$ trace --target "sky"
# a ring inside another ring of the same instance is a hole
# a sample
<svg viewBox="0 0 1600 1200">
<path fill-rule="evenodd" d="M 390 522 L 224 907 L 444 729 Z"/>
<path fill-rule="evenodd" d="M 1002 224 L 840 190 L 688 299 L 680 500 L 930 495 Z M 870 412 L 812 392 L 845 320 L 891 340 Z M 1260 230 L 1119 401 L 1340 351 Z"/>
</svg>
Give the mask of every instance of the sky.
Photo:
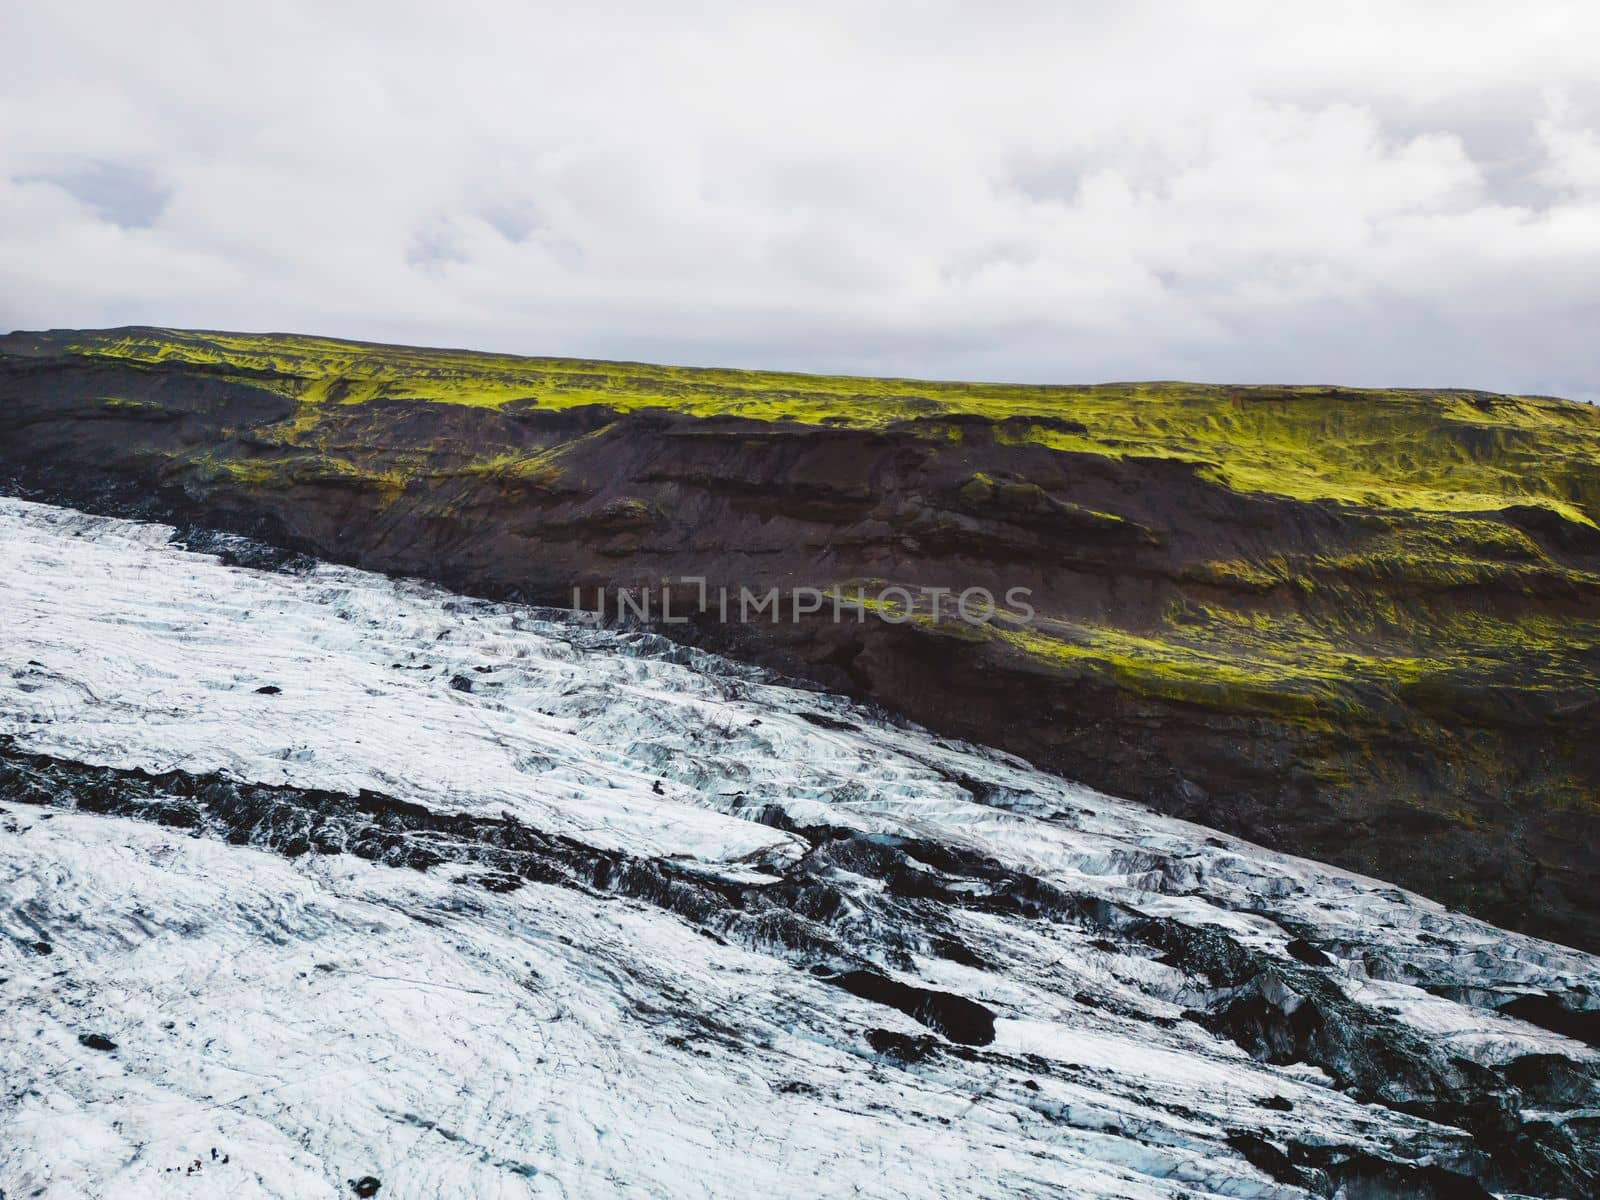
<svg viewBox="0 0 1600 1200">
<path fill-rule="evenodd" d="M 1153 379 L 1479 388 L 1600 399 L 1600 4 L 1581 2 L 1189 3 L 619 3 L 157 3 L 0 1 L 7 67 L 0 75 L 0 329 L 134 324 L 308 333 L 513 352 L 851 373 L 1041 382 Z"/>
</svg>

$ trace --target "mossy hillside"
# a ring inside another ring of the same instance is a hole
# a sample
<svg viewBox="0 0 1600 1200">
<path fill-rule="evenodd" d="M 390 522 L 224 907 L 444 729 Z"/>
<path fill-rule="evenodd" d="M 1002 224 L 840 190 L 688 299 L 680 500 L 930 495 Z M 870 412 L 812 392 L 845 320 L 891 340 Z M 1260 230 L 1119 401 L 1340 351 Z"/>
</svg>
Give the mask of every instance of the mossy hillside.
<svg viewBox="0 0 1600 1200">
<path fill-rule="evenodd" d="M 998 623 L 984 637 L 1050 672 L 1102 682 L 1128 695 L 1234 714 L 1314 724 L 1388 726 L 1413 724 L 1420 718 L 1448 722 L 1556 721 L 1600 692 L 1600 572 L 1570 564 L 1498 514 L 1407 513 L 1378 508 L 1363 516 L 1357 545 L 1170 564 L 1176 595 L 1154 619 L 1114 608 L 1091 615 L 1054 605 L 1025 629 Z M 989 474 L 977 473 L 958 490 L 962 500 L 994 504 L 1001 491 Z M 918 614 L 914 623 L 929 632 L 970 640 L 972 629 Z"/>
<path fill-rule="evenodd" d="M 1418 513 L 1494 512 L 1516 504 L 1542 507 L 1577 525 L 1594 526 L 1600 508 L 1600 411 L 1554 399 L 1472 393 L 1296 387 L 1229 387 L 1165 382 L 1056 387 L 859 378 L 516 356 L 371 345 L 303 336 L 121 330 L 73 336 L 68 349 L 89 359 L 202 370 L 275 390 L 305 406 L 295 424 L 306 431 L 316 426 L 320 407 L 397 399 L 496 407 L 515 402 L 553 410 L 600 403 L 621 412 L 657 407 L 692 415 L 854 427 L 907 426 L 936 438 L 960 438 L 963 428 L 938 417 L 982 418 L 993 423 L 992 437 L 1073 454 L 1171 459 L 1193 464 L 1205 477 L 1234 490 Z"/>
<path fill-rule="evenodd" d="M 1043 619 L 1029 629 L 994 626 L 992 636 L 1050 667 L 1101 679 L 1137 696 L 1260 716 L 1386 723 L 1409 720 L 1408 713 L 1423 709 L 1443 718 L 1472 720 L 1474 710 L 1491 708 L 1491 693 L 1514 691 L 1538 713 L 1558 714 L 1562 706 L 1579 702 L 1595 680 L 1593 647 L 1600 645 L 1600 619 L 1570 620 L 1532 617 L 1510 622 L 1483 615 L 1461 615 L 1431 624 L 1416 620 L 1404 623 L 1407 633 L 1370 641 L 1297 615 L 1278 616 L 1187 604 L 1162 627 L 1142 634 L 1111 626 Z"/>
<path fill-rule="evenodd" d="M 469 476 L 507 495 L 561 487 L 565 459 L 606 427 L 528 453 L 486 447 L 471 459 L 423 445 L 388 446 L 368 422 L 395 419 L 378 401 L 562 410 L 587 405 L 854 427 L 896 427 L 941 440 L 973 436 L 974 417 L 1000 445 L 1021 444 L 1061 454 L 1186 460 L 1211 482 L 1234 491 L 1328 502 L 1362 513 L 1372 532 L 1360 546 L 1175 563 L 1179 598 L 1154 622 L 1045 610 L 1030 630 L 997 628 L 989 636 L 1048 669 L 1098 678 L 1134 695 L 1286 720 L 1398 721 L 1414 703 L 1443 711 L 1485 686 L 1569 695 L 1592 679 L 1595 664 L 1584 655 L 1600 644 L 1600 577 L 1562 564 L 1502 513 L 1514 506 L 1532 506 L 1581 531 L 1593 526 L 1600 476 L 1600 423 L 1592 409 L 1559 401 L 1475 394 L 1224 387 L 1165 383 L 1046 388 L 710 370 L 361 345 L 322 338 L 150 331 L 74 335 L 72 354 L 144 368 L 214 373 L 295 399 L 294 418 L 251 430 L 249 457 L 202 456 L 196 465 L 244 489 L 281 490 L 303 485 L 366 487 L 390 504 L 405 494 L 417 514 L 445 515 L 432 498 L 441 485 Z M 956 490 L 956 506 L 993 515 L 1051 520 L 1076 532 L 1140 528 L 1121 514 L 1059 500 L 1031 481 L 977 469 Z"/>
<path fill-rule="evenodd" d="M 1159 621 L 1141 629 L 1039 613 L 1025 626 L 1001 613 L 988 624 L 971 624 L 947 610 L 941 615 L 871 598 L 889 585 L 881 580 L 840 584 L 847 600 L 865 586 L 867 609 L 939 637 L 992 644 L 1021 655 L 1049 671 L 1102 682 L 1137 697 L 1276 719 L 1386 724 L 1410 722 L 1419 710 L 1450 720 L 1472 720 L 1475 710 L 1495 710 L 1501 693 L 1516 692 L 1534 716 L 1556 714 L 1593 690 L 1600 639 L 1600 576 L 1569 573 L 1574 594 L 1590 616 L 1514 615 L 1445 604 L 1423 595 L 1407 599 L 1369 594 L 1360 584 L 1288 570 L 1276 576 L 1247 565 L 1254 585 L 1289 586 L 1299 603 L 1254 608 L 1184 599 L 1172 603 Z"/>
<path fill-rule="evenodd" d="M 998 745 L 1094 785 L 1263 842 L 1397 881 L 1500 922 L 1584 945 L 1600 945 L 1591 869 L 1600 824 L 1600 465 L 1597 410 L 1550 400 L 1462 393 L 1144 384 L 1043 388 L 852 379 L 420 351 L 313 339 L 128 330 L 0 338 L 3 471 L 40 496 L 220 527 L 374 569 L 430 576 L 458 588 L 560 603 L 573 584 L 622 586 L 686 575 L 785 591 L 859 578 L 882 588 L 1033 588 L 1034 620 L 977 626 L 923 612 L 703 629 L 707 644 L 883 703 L 946 734 Z"/>
<path fill-rule="evenodd" d="M 1374 517 L 1362 547 L 1181 563 L 1175 569 L 1176 594 L 1154 619 L 1115 610 L 1087 616 L 1055 606 L 1024 627 L 1001 620 L 982 630 L 982 638 L 1056 673 L 1104 683 L 1132 696 L 1236 714 L 1299 722 L 1381 726 L 1413 724 L 1418 718 L 1448 722 L 1558 721 L 1600 692 L 1600 574 L 1552 558 L 1525 530 L 1489 516 L 1387 513 Z M 912 623 L 941 636 L 972 640 L 973 627 L 916 613 Z M 988 499 L 992 481 L 980 475 L 961 489 L 963 497 L 979 488 Z"/>
</svg>

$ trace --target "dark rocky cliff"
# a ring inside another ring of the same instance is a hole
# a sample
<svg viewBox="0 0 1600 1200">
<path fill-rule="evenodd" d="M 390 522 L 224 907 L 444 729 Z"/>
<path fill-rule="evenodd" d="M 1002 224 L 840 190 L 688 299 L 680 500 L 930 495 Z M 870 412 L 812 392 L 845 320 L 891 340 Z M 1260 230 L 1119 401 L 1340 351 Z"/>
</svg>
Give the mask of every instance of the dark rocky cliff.
<svg viewBox="0 0 1600 1200">
<path fill-rule="evenodd" d="M 830 612 L 777 623 L 700 621 L 671 631 L 881 704 L 941 731 L 999 745 L 1092 785 L 1283 848 L 1390 879 L 1501 924 L 1594 950 L 1600 937 L 1593 869 L 1600 828 L 1600 412 L 1566 402 L 1473 394 L 1147 385 L 1053 390 L 847 380 L 504 358 L 282 338 L 130 330 L 0 338 L 0 471 L 13 488 L 80 505 L 241 532 L 287 548 L 494 595 L 568 605 L 574 588 L 655 587 L 683 575 L 750 589 L 851 585 L 1032 590 L 1033 621 L 977 627 L 921 612 L 905 623 L 832 621 Z"/>
</svg>

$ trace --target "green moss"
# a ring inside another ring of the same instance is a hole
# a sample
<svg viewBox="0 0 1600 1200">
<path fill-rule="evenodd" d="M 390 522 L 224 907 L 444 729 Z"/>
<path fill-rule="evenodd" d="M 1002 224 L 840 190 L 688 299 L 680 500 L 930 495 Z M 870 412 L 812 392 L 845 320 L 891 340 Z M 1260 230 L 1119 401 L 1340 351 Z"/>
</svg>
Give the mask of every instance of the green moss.
<svg viewBox="0 0 1600 1200">
<path fill-rule="evenodd" d="M 363 464 L 348 458 L 323 455 L 296 455 L 220 459 L 207 453 L 195 458 L 195 466 L 210 475 L 225 477 L 232 484 L 251 490 L 281 490 L 300 485 L 360 486 L 375 493 L 385 503 L 391 502 L 404 493 L 410 481 L 418 477 L 416 472 L 398 464 L 386 466 Z"/>
<path fill-rule="evenodd" d="M 1136 631 L 1100 623 L 1041 617 L 1033 628 L 986 627 L 985 634 L 1055 669 L 1101 679 L 1132 695 L 1199 705 L 1219 711 L 1298 719 L 1377 722 L 1410 721 L 1417 711 L 1455 720 L 1491 703 L 1495 691 L 1515 691 L 1529 703 L 1584 695 L 1593 676 L 1592 648 L 1600 643 L 1600 604 L 1586 617 L 1511 615 L 1471 609 L 1434 609 L 1419 601 L 1387 601 L 1387 611 L 1373 611 L 1371 592 L 1323 596 L 1337 587 L 1317 584 L 1318 604 L 1245 609 L 1177 601 L 1157 626 Z"/>
<path fill-rule="evenodd" d="M 1184 568 L 1184 580 L 1227 589 L 1259 593 L 1267 592 L 1289 581 L 1287 576 L 1271 569 L 1265 564 L 1239 560 L 1192 563 Z"/>
<path fill-rule="evenodd" d="M 974 474 L 959 490 L 960 498 L 969 505 L 980 506 L 988 503 L 994 497 L 994 482 L 985 474 L 980 472 Z"/>
<path fill-rule="evenodd" d="M 278 464 L 259 460 L 229 460 L 217 464 L 220 470 L 226 473 L 232 481 L 240 485 L 253 488 L 267 488 L 287 486 L 290 481 L 287 475 Z"/>
<path fill-rule="evenodd" d="M 623 411 L 657 407 L 705 417 L 738 417 L 852 427 L 901 425 L 933 440 L 960 441 L 963 430 L 947 417 L 978 416 L 995 422 L 995 438 L 1044 446 L 1064 454 L 1161 458 L 1188 463 L 1204 477 L 1230 489 L 1423 513 L 1493 512 L 1516 504 L 1541 507 L 1571 523 L 1593 527 L 1600 505 L 1600 411 L 1556 400 L 1459 392 L 1379 391 L 1299 387 L 1225 387 L 1177 383 L 1138 383 L 1055 387 L 876 379 L 695 368 L 378 346 L 301 336 L 154 331 L 83 337 L 72 349 L 88 357 L 184 365 L 270 388 L 303 403 L 296 421 L 311 421 L 318 407 L 396 398 L 495 407 L 514 401 L 554 410 L 598 403 Z"/>
<path fill-rule="evenodd" d="M 1289 718 L 1335 717 L 1348 719 L 1368 716 L 1366 705 L 1352 686 L 1352 656 L 1319 652 L 1283 653 L 1290 648 L 1281 644 L 1258 643 L 1250 654 L 1242 644 L 1214 647 L 1155 636 L 1141 636 L 1111 627 L 1057 624 L 1041 629 L 994 629 L 994 636 L 1027 655 L 1055 667 L 1096 677 L 1136 696 L 1201 705 L 1215 710 Z M 1393 660 L 1375 666 L 1384 677 L 1420 670 L 1417 665 Z"/>
</svg>

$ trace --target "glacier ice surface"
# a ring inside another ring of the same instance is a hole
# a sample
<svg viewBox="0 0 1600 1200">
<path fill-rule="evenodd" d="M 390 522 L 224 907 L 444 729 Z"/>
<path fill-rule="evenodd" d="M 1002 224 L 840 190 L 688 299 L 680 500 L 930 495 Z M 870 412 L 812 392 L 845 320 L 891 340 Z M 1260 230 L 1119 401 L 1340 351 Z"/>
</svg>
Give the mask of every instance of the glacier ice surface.
<svg viewBox="0 0 1600 1200">
<path fill-rule="evenodd" d="M 386 1197 L 663 1196 L 1286 1196 L 1329 1193 L 1383 1166 L 1496 1177 L 1482 1122 L 1453 1118 L 1438 1083 L 1537 1077 L 1529 1094 L 1499 1089 L 1500 1129 L 1535 1120 L 1581 1142 L 1595 1132 L 1597 1055 L 1589 1045 L 1494 1011 L 1519 995 L 1550 997 L 1593 1015 L 1600 964 L 1585 954 L 1493 928 L 1383 883 L 1252 845 L 1084 788 L 996 751 L 951 741 L 662 639 L 332 565 L 280 573 L 236 567 L 174 544 L 171 529 L 0 499 L 0 734 L 16 779 L 41 778 L 39 763 L 83 764 L 85 782 L 39 796 L 0 793 L 0 1196 L 348 1196 L 370 1175 Z M 533 831 L 585 862 L 666 865 L 697 906 L 609 883 L 624 868 L 487 888 L 468 847 L 419 869 L 351 853 L 284 854 L 273 840 L 90 811 L 91 768 L 183 779 L 382 797 L 438 818 Z M 956 1039 L 923 1009 L 875 1000 L 893 986 L 992 1012 L 992 1038 Z M 1423 1062 L 1415 1079 L 1344 1061 L 1377 1037 Z"/>
</svg>

